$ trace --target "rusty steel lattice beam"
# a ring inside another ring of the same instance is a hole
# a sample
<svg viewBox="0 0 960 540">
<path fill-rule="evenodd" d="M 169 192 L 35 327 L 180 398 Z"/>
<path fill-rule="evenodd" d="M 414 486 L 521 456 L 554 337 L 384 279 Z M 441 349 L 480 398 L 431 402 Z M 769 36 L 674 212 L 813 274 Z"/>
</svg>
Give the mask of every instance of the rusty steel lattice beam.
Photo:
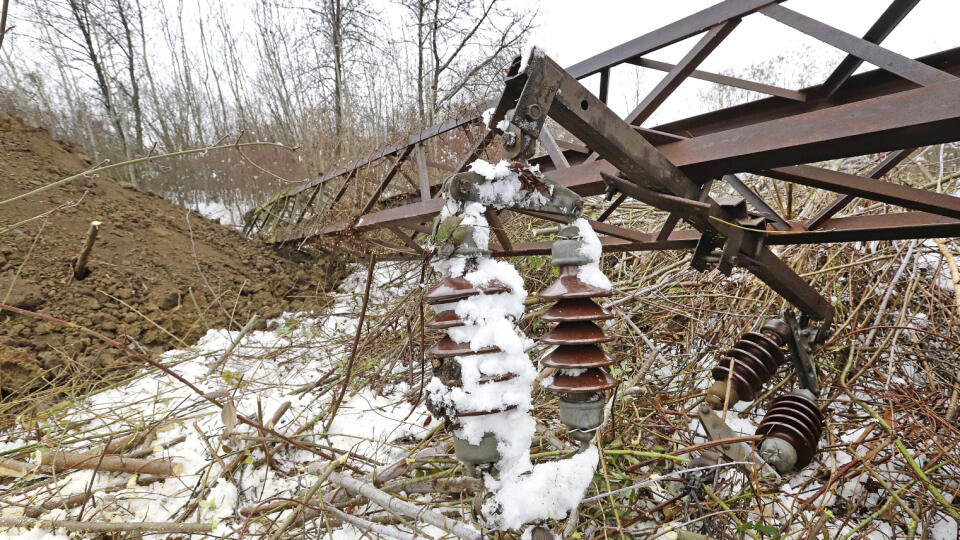
<svg viewBox="0 0 960 540">
<path fill-rule="evenodd" d="M 269 236 L 272 241 L 305 241 L 318 236 L 353 233 L 394 251 L 393 257 L 421 257 L 415 234 L 429 232 L 428 222 L 439 213 L 444 201 L 436 197 L 440 179 L 428 170 L 463 172 L 502 132 L 496 127 L 470 139 L 471 147 L 455 166 L 427 158 L 427 142 L 456 129 L 480 124 L 480 110 L 495 107 L 491 124 L 497 124 L 515 105 L 520 111 L 537 93 L 552 117 L 586 146 L 571 144 L 543 129 L 522 128 L 538 139 L 546 154 L 532 160 L 552 180 L 584 196 L 598 196 L 611 186 L 621 188 L 619 196 L 592 222 L 607 250 L 694 249 L 697 262 L 720 249 L 720 268 L 743 265 L 812 316 L 827 309 L 821 297 L 764 247 L 770 245 L 960 236 L 960 198 L 881 180 L 917 147 L 960 141 L 960 47 L 911 60 L 879 45 L 920 0 L 893 0 L 862 37 L 853 36 L 781 5 L 784 0 L 727 0 L 564 69 L 550 61 L 519 74 L 519 60 L 510 68 L 503 97 L 423 130 L 271 200 L 252 223 L 269 224 L 275 232 L 288 213 L 297 219 L 285 232 Z M 748 16 L 765 17 L 840 49 L 847 54 L 822 85 L 795 90 L 703 71 L 696 68 Z M 755 101 L 651 127 L 640 127 L 689 77 L 770 95 Z M 841 195 L 811 219 L 787 221 L 736 175 L 744 173 L 835 192 Z M 666 72 L 661 81 L 623 120 L 604 107 L 609 97 L 611 68 L 624 63 Z M 637 231 L 605 223 L 629 196 L 668 211 L 670 217 L 659 231 Z M 745 234 L 722 223 L 735 217 L 736 207 L 701 197 L 714 179 L 724 179 L 750 204 L 750 215 L 767 219 Z M 348 203 L 362 206 L 359 212 L 341 211 L 339 219 L 327 218 L 358 178 L 358 171 L 385 158 L 394 159 L 368 199 Z M 549 243 L 511 241 L 497 212 L 487 213 L 496 237 L 495 256 L 546 254 Z M 863 177 L 831 170 L 810 163 L 886 152 L 890 153 Z M 836 216 L 857 198 L 898 206 L 909 211 L 867 216 Z M 700 37 L 676 65 L 652 60 L 643 56 L 696 35 Z M 592 96 L 577 80 L 594 75 L 599 76 L 599 96 Z M 407 191 L 385 193 L 398 171 L 408 179 Z M 332 201 L 324 202 L 325 184 L 344 177 Z M 416 179 L 407 176 L 399 168 L 411 155 L 416 162 Z M 371 235 L 380 229 L 402 241 L 402 246 Z M 865 60 L 881 69 L 852 75 Z M 693 224 L 696 230 L 674 230 L 680 219 Z"/>
</svg>

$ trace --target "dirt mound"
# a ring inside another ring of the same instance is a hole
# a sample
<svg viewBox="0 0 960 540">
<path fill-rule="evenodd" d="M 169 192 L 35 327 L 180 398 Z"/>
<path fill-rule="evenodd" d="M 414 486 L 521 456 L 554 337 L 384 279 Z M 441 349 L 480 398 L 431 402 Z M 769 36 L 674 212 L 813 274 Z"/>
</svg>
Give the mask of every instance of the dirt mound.
<svg viewBox="0 0 960 540">
<path fill-rule="evenodd" d="M 281 257 L 265 245 L 243 238 L 241 234 L 125 182 L 103 177 L 83 179 L 0 207 L 0 299 L 11 305 L 44 313 L 97 330 L 110 337 L 154 353 L 193 342 L 211 327 L 241 328 L 254 312 L 263 320 L 288 311 L 316 308 L 321 293 L 331 289 L 343 274 L 343 262 L 324 259 L 301 265 Z M 80 332 L 44 320 L 4 311 L 0 316 L 0 390 L 6 399 L 29 390 L 83 382 L 103 382 L 137 363 L 122 352 Z M 92 162 L 80 151 L 69 144 L 53 140 L 45 130 L 26 127 L 17 119 L 0 113 L 0 201 L 89 168 Z M 84 280 L 74 280 L 71 266 L 85 240 L 91 220 L 103 222 L 90 258 L 90 274 Z M 46 217 L 29 220 L 50 211 Z"/>
</svg>

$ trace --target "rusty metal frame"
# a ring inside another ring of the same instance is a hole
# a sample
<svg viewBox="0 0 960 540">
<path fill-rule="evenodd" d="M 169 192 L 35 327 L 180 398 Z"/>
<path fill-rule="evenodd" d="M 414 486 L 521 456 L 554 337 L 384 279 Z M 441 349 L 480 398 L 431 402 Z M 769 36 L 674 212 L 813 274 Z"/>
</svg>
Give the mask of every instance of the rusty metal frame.
<svg viewBox="0 0 960 540">
<path fill-rule="evenodd" d="M 960 236 L 960 198 L 889 182 L 881 179 L 920 146 L 960 141 L 960 47 L 911 60 L 879 45 L 910 12 L 920 0 L 893 0 L 861 39 L 782 6 L 783 0 L 727 0 L 566 68 L 549 65 L 555 84 L 566 84 L 551 115 L 586 146 L 567 143 L 543 129 L 536 134 L 546 154 L 532 160 L 552 179 L 584 196 L 597 196 L 617 182 L 632 182 L 592 223 L 609 251 L 722 248 L 734 236 L 741 250 L 764 246 Z M 477 139 L 456 167 L 432 161 L 425 153 L 425 142 L 456 129 L 481 125 L 481 110 L 493 108 L 494 125 L 521 96 L 532 72 L 517 73 L 516 63 L 506 83 L 505 100 L 491 101 L 410 136 L 275 198 L 252 215 L 251 229 L 268 229 L 263 236 L 274 242 L 302 242 L 321 236 L 370 233 L 382 230 L 403 242 L 401 247 L 380 238 L 375 243 L 393 250 L 389 257 L 422 257 L 416 235 L 428 232 L 427 224 L 444 204 L 436 196 L 443 175 L 464 170 L 500 135 L 495 127 Z M 847 55 L 822 84 L 797 91 L 698 70 L 698 66 L 746 16 L 767 17 L 842 50 Z M 689 77 L 764 93 L 770 97 L 652 127 L 640 125 Z M 836 192 L 839 196 L 813 218 L 802 221 L 784 219 L 736 176 L 745 173 Z M 662 80 L 626 119 L 614 118 L 605 106 L 613 67 L 624 63 L 666 72 Z M 740 262 L 812 316 L 826 310 L 815 291 L 803 289 L 789 274 L 796 275 L 771 254 L 750 258 L 741 252 Z M 751 215 L 767 218 L 756 234 L 742 235 L 719 223 L 733 216 L 716 201 L 700 200 L 702 187 L 715 179 L 724 179 L 750 204 Z M 341 220 L 330 220 L 328 210 L 337 205 L 360 169 L 388 157 L 397 159 L 388 173 L 360 211 Z M 635 231 L 605 223 L 629 196 L 670 211 L 670 217 L 659 232 Z M 547 242 L 511 242 L 496 212 L 487 215 L 496 235 L 495 256 L 546 254 L 550 250 Z M 886 157 L 863 176 L 832 171 L 810 164 L 841 158 L 885 153 Z M 416 187 L 400 196 L 380 197 L 404 161 L 412 155 L 417 166 Z M 857 197 L 906 209 L 878 215 L 837 217 Z M 651 52 L 695 36 L 701 37 L 676 65 L 644 58 Z M 588 102 L 588 110 L 606 110 L 599 116 L 581 117 L 567 92 Z M 589 94 L 577 81 L 598 74 L 599 95 Z M 335 196 L 328 202 L 323 195 L 329 182 L 346 177 Z M 693 223 L 697 230 L 674 230 L 680 218 Z M 884 68 L 852 74 L 864 61 Z M 786 290 L 798 286 L 803 294 Z"/>
</svg>

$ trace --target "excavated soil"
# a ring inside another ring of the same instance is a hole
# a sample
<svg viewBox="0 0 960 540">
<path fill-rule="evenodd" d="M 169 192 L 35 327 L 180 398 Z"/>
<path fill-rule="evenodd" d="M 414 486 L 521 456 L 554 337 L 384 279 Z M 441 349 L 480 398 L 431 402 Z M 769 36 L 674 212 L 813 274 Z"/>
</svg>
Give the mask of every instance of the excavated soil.
<svg viewBox="0 0 960 540">
<path fill-rule="evenodd" d="M 256 313 L 262 322 L 283 312 L 314 309 L 343 275 L 344 262 L 328 258 L 298 263 L 280 256 L 269 247 L 123 181 L 102 177 L 82 179 L 15 202 L 0 205 L 0 297 L 6 304 L 49 315 L 87 327 L 152 354 L 194 342 L 210 328 L 240 328 Z M 41 389 L 72 388 L 107 382 L 142 366 L 140 362 L 118 349 L 77 330 L 30 316 L 4 311 L 0 313 L 0 394 L 7 401 Z M 26 127 L 18 119 L 0 114 L 0 201 L 90 168 L 92 162 L 77 147 L 53 140 L 45 130 Z M 72 264 L 84 244 L 91 220 L 103 222 L 89 261 L 90 274 L 80 281 L 73 277 Z M 53 210 L 49 216 L 18 225 L 17 223 Z"/>
</svg>

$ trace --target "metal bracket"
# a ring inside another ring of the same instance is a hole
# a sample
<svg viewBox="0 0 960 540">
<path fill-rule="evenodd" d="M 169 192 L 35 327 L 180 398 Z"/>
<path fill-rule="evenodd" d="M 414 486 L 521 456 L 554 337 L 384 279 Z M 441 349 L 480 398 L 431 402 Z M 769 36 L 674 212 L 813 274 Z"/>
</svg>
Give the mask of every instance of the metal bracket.
<svg viewBox="0 0 960 540">
<path fill-rule="evenodd" d="M 719 445 L 720 451 L 730 460 L 744 462 L 758 461 L 760 465 L 760 477 L 764 479 L 779 479 L 779 474 L 756 454 L 750 445 L 745 442 L 734 442 L 726 444 Z M 737 438 L 741 436 L 719 417 L 709 405 L 702 405 L 698 411 L 701 422 L 709 438 L 714 441 Z M 756 471 L 752 465 L 745 466 L 752 476 Z"/>
<path fill-rule="evenodd" d="M 783 313 L 783 318 L 791 328 L 791 336 L 788 340 L 791 360 L 801 386 L 810 391 L 815 395 L 819 395 L 819 385 L 816 365 L 811 358 L 813 345 L 827 333 L 825 329 L 831 323 L 826 319 L 821 327 L 810 326 L 808 320 L 805 316 L 802 326 L 791 311 L 787 310 Z"/>
<path fill-rule="evenodd" d="M 563 215 L 575 219 L 582 214 L 583 202 L 581 197 L 570 189 L 544 177 L 538 173 L 524 167 L 519 163 L 511 164 L 523 185 L 521 189 L 522 198 L 517 199 L 499 200 L 495 189 L 481 189 L 506 181 L 496 179 L 490 180 L 478 173 L 469 171 L 455 174 L 447 178 L 443 183 L 442 190 L 448 199 L 460 202 L 478 202 L 487 206 L 517 210 L 535 211 Z"/>
</svg>

